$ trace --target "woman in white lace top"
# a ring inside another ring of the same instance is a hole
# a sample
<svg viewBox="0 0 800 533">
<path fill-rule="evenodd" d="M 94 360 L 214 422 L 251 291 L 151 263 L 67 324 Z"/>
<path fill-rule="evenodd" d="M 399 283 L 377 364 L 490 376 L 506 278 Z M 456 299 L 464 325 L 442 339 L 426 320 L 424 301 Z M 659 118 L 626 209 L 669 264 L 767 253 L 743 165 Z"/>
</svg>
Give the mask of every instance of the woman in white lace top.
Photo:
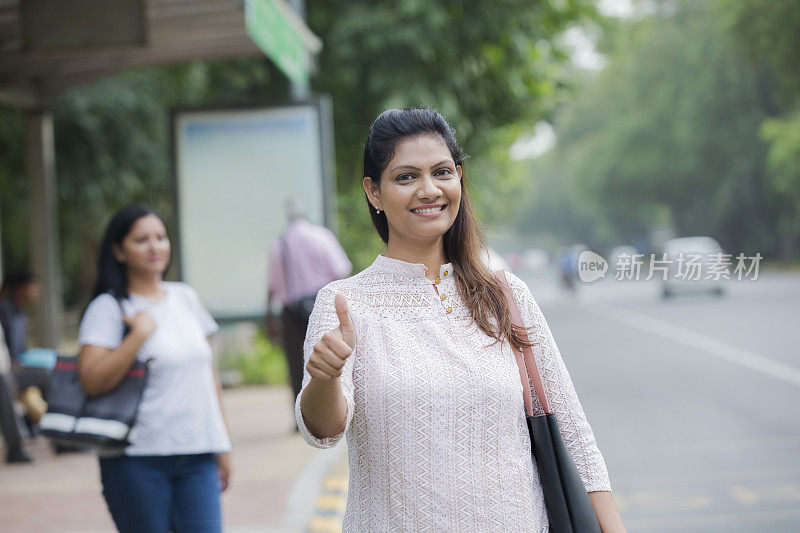
<svg viewBox="0 0 800 533">
<path fill-rule="evenodd" d="M 548 521 L 537 470 L 531 459 L 521 384 L 512 348 L 522 342 L 513 329 L 500 285 L 478 257 L 480 234 L 469 205 L 462 173 L 462 156 L 451 129 L 439 113 L 426 107 L 384 111 L 373 123 L 365 148 L 364 187 L 373 223 L 388 248 L 367 269 L 350 278 L 333 282 L 319 292 L 305 340 L 306 372 L 296 407 L 297 423 L 306 441 L 318 447 L 332 447 L 346 434 L 349 448 L 350 486 L 343 531 L 548 532 Z M 543 315 L 523 280 L 507 274 L 537 360 L 551 408 L 557 415 L 562 435 L 589 493 L 604 533 L 625 531 L 613 500 L 606 467 L 564 364 Z"/>
</svg>

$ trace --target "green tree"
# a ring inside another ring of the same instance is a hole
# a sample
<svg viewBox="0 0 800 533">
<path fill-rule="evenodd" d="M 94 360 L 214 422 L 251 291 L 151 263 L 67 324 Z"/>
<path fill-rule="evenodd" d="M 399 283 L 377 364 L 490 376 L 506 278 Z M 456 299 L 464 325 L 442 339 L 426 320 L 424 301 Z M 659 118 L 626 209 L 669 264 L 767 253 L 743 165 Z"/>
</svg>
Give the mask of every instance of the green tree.
<svg viewBox="0 0 800 533">
<path fill-rule="evenodd" d="M 313 89 L 333 96 L 340 228 L 343 244 L 358 269 L 369 263 L 380 246 L 366 214 L 359 183 L 361 146 L 371 120 L 389 106 L 432 105 L 444 112 L 456 128 L 466 151 L 474 156 L 467 167 L 474 184 L 478 209 L 491 216 L 505 216 L 511 195 L 523 177 L 520 166 L 508 161 L 507 148 L 515 136 L 550 109 L 563 84 L 565 56 L 553 38 L 570 25 L 593 17 L 592 0 L 504 0 L 500 2 L 400 0 L 393 2 L 319 0 L 308 5 L 309 25 L 325 42 L 312 83 Z M 146 201 L 156 206 L 171 223 L 172 205 L 169 154 L 169 109 L 175 106 L 240 104 L 276 101 L 288 97 L 288 82 L 266 58 L 195 63 L 125 72 L 70 91 L 52 103 L 56 131 L 64 282 L 68 305 L 78 305 L 88 292 L 99 234 L 113 210 L 132 201 Z M 4 254 L 7 262 L 27 264 L 27 237 L 22 143 L 23 121 L 20 111 L 0 107 L 0 146 L 10 148 L 0 156 L 0 214 L 3 218 Z"/>
<path fill-rule="evenodd" d="M 283 76 L 265 58 L 207 62 L 123 72 L 70 91 L 55 100 L 51 106 L 56 134 L 56 158 L 59 193 L 59 216 L 64 294 L 68 306 L 80 305 L 89 293 L 94 275 L 96 253 L 102 231 L 112 212 L 126 204 L 137 201 L 148 202 L 162 212 L 171 226 L 173 205 L 169 153 L 169 112 L 172 107 L 271 100 L 287 92 L 288 85 Z M 3 225 L 3 251 L 5 264 L 18 267 L 29 264 L 28 246 L 26 182 L 24 174 L 24 111 L 0 107 L 0 146 L 8 149 L 0 152 L 0 213 Z"/>
<path fill-rule="evenodd" d="M 769 151 L 767 161 L 767 186 L 774 196 L 778 217 L 778 229 L 781 239 L 781 256 L 788 261 L 796 253 L 800 229 L 800 151 L 797 146 L 800 139 L 800 10 L 794 0 L 719 0 L 716 8 L 737 40 L 738 47 L 750 61 L 754 71 L 763 77 L 776 78 L 778 86 L 764 95 L 770 104 L 769 109 L 770 118 L 765 120 L 762 130 L 762 138 L 768 143 Z"/>
<path fill-rule="evenodd" d="M 361 149 L 370 123 L 385 108 L 412 105 L 431 105 L 441 110 L 456 129 L 460 143 L 473 157 L 468 164 L 468 174 L 474 186 L 477 210 L 491 219 L 505 216 L 522 176 L 519 166 L 508 161 L 507 149 L 515 137 L 549 111 L 565 80 L 564 66 L 567 56 L 554 38 L 572 24 L 594 19 L 595 13 L 591 1 L 506 0 L 499 2 L 436 0 L 401 0 L 393 2 L 319 0 L 308 7 L 309 25 L 326 43 L 319 58 L 319 69 L 313 80 L 314 87 L 333 96 L 340 207 L 340 226 L 346 230 L 343 234 L 345 249 L 353 255 L 357 269 L 373 259 L 379 242 L 370 226 L 360 186 Z"/>
<path fill-rule="evenodd" d="M 717 0 L 717 13 L 735 37 L 738 46 L 747 56 L 755 68 L 771 70 L 780 78 L 785 87 L 785 96 L 789 105 L 793 106 L 796 98 L 800 95 L 800 10 L 795 0 Z"/>
<path fill-rule="evenodd" d="M 778 229 L 782 238 L 781 249 L 783 259 L 788 261 L 793 258 L 796 248 L 797 236 L 800 235 L 800 110 L 779 119 L 770 119 L 764 122 L 762 130 L 763 138 L 770 144 L 767 159 L 767 167 L 769 171 L 769 186 L 775 197 L 775 202 L 778 214 Z"/>
<path fill-rule="evenodd" d="M 553 159 L 559 166 L 550 165 L 542 175 L 555 175 L 566 183 L 565 194 L 572 195 L 573 221 L 594 217 L 593 227 L 587 230 L 584 224 L 574 224 L 583 233 L 572 238 L 591 241 L 601 248 L 630 240 L 660 226 L 671 225 L 679 235 L 704 234 L 715 236 L 727 250 L 776 252 L 774 203 L 765 185 L 765 145 L 759 136 L 760 125 L 768 113 L 761 94 L 766 83 L 741 58 L 724 26 L 718 22 L 708 4 L 685 1 L 641 19 L 620 22 L 607 39 L 608 65 L 597 77 L 589 76 L 576 103 L 564 109 L 557 122 L 558 146 Z"/>
</svg>

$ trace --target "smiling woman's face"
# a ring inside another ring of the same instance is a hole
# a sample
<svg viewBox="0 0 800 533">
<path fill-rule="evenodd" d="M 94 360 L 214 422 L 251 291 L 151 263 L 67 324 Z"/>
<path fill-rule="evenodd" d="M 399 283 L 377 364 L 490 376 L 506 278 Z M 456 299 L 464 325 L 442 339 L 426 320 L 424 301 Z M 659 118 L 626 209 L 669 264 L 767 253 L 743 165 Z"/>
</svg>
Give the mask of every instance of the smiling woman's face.
<svg viewBox="0 0 800 533">
<path fill-rule="evenodd" d="M 439 136 L 424 134 L 401 141 L 397 146 L 394 155 L 383 172 L 378 188 L 369 176 L 364 178 L 364 189 L 373 207 L 385 212 L 389 228 L 389 240 L 398 239 L 409 242 L 424 243 L 441 238 L 453 224 L 460 206 L 461 192 L 461 167 L 456 165 L 447 146 Z"/>
</svg>

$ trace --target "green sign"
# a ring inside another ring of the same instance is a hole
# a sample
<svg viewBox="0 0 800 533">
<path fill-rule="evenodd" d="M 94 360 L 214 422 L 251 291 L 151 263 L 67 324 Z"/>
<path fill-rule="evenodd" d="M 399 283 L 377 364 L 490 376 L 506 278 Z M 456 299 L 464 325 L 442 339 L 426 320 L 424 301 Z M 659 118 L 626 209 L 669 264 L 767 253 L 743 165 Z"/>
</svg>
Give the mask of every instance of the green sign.
<svg viewBox="0 0 800 533">
<path fill-rule="evenodd" d="M 299 84 L 308 84 L 311 53 L 320 47 L 318 39 L 305 26 L 303 22 L 283 0 L 245 0 L 245 23 L 248 34 L 256 44 L 286 75 L 292 81 Z"/>
</svg>

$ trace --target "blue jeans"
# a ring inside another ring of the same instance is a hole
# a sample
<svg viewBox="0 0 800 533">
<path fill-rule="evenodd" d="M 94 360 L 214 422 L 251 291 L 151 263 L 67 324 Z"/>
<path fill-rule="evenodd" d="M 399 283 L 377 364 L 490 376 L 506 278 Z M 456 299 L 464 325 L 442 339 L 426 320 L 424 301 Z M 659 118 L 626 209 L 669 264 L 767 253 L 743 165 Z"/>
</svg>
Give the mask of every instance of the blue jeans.
<svg viewBox="0 0 800 533">
<path fill-rule="evenodd" d="M 155 456 L 123 456 L 99 459 L 104 498 L 118 530 L 122 533 L 165 533 L 172 531 L 179 533 L 189 532 L 216 533 L 222 531 L 220 501 L 220 481 L 214 453 L 193 455 Z"/>
</svg>

